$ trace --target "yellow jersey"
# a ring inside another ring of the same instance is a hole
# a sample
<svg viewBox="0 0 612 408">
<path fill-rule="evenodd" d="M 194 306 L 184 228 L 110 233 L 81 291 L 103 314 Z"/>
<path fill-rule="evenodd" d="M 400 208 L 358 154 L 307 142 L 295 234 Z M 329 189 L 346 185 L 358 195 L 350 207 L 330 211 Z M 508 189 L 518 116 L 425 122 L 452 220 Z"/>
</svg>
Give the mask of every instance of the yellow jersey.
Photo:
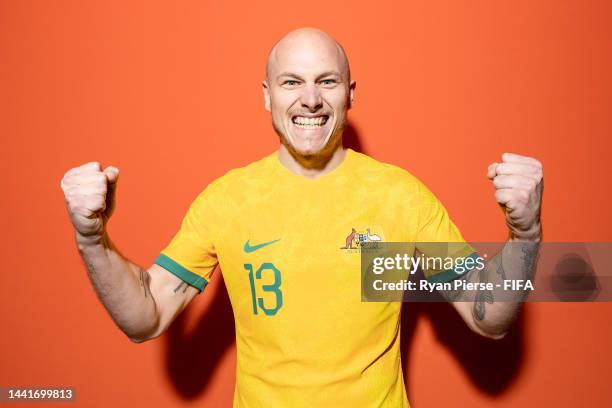
<svg viewBox="0 0 612 408">
<path fill-rule="evenodd" d="M 318 178 L 310 179 L 294 174 L 280 163 L 276 152 L 245 167 L 233 170 L 209 184 L 192 203 L 182 222 L 181 228 L 154 262 L 202 291 L 210 280 L 216 265 L 220 265 L 235 316 L 237 351 L 236 385 L 233 406 L 237 408 L 310 407 L 408 407 L 400 356 L 400 302 L 361 302 L 360 242 L 457 242 L 463 239 L 440 202 L 419 180 L 403 169 L 378 161 L 348 148 L 345 158 L 336 169 Z M 439 280 L 453 280 L 456 276 L 449 275 Z"/>
</svg>

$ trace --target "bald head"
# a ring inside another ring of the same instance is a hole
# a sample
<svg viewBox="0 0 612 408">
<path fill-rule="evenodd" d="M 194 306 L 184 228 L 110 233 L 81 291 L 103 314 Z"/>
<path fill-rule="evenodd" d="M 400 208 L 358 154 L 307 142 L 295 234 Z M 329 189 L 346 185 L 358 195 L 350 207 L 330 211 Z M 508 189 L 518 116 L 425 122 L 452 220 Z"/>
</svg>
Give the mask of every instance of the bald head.
<svg viewBox="0 0 612 408">
<path fill-rule="evenodd" d="M 333 37 L 321 30 L 314 28 L 301 28 L 292 31 L 287 34 L 276 43 L 272 48 L 267 58 L 266 76 L 268 80 L 284 68 L 288 63 L 307 64 L 326 63 L 324 64 L 334 63 L 339 69 L 341 74 L 347 82 L 350 81 L 350 70 L 347 56 L 343 48 Z"/>
<path fill-rule="evenodd" d="M 329 158 L 342 147 L 342 133 L 346 123 L 347 110 L 351 107 L 356 83 L 350 79 L 349 64 L 343 48 L 328 34 L 320 30 L 312 28 L 302 28 L 289 33 L 276 43 L 270 52 L 267 65 L 266 79 L 262 83 L 262 88 L 266 110 L 271 111 L 273 126 L 281 141 L 281 151 L 285 151 L 305 168 L 318 168 L 328 162 Z"/>
</svg>

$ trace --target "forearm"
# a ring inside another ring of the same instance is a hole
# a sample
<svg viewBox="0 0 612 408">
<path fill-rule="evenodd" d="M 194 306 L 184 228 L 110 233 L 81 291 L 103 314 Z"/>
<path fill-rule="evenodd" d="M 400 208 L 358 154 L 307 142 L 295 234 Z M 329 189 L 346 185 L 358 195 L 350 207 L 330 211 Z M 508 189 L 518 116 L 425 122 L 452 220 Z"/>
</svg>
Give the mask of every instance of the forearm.
<svg viewBox="0 0 612 408">
<path fill-rule="evenodd" d="M 471 271 L 462 278 L 470 282 L 490 283 L 494 290 L 480 290 L 476 293 L 455 291 L 443 294 L 449 301 L 462 302 L 457 309 L 463 310 L 463 314 L 468 315 L 467 311 L 469 307 L 469 316 L 463 316 L 471 326 L 483 334 L 494 338 L 503 336 L 515 320 L 517 316 L 523 301 L 527 294 L 525 290 L 512 291 L 504 290 L 504 280 L 532 280 L 535 273 L 537 256 L 539 248 L 539 239 L 535 240 L 525 241 L 509 240 L 501 251 L 486 264 L 484 269 L 480 270 L 475 269 Z"/>
<path fill-rule="evenodd" d="M 478 293 L 455 290 L 441 291 L 443 296 L 450 301 L 466 322 L 473 330 L 488 337 L 497 338 L 503 337 L 516 318 L 527 290 L 505 291 L 504 281 L 531 281 L 535 274 L 537 259 L 542 231 L 540 220 L 543 188 L 543 165 L 536 159 L 506 152 L 502 156 L 502 163 L 492 163 L 487 169 L 487 177 L 494 183 L 496 200 L 503 210 L 509 231 L 510 239 L 499 254 L 489 261 L 483 269 L 473 269 L 460 278 L 471 283 L 480 283 Z"/>
<path fill-rule="evenodd" d="M 150 276 L 146 270 L 132 263 L 123 257 L 112 243 L 106 233 L 100 237 L 83 237 L 77 231 L 76 240 L 78 249 L 85 263 L 90 279 L 99 298 L 119 328 L 133 341 L 141 341 L 147 338 L 156 330 L 159 323 L 159 313 L 150 289 Z"/>
</svg>

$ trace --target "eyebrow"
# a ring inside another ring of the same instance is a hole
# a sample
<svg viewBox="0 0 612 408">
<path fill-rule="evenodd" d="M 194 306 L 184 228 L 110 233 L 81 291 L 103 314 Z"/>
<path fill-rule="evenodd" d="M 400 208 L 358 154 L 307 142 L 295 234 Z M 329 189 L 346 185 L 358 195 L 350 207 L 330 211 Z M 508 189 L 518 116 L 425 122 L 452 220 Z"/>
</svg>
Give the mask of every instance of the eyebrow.
<svg viewBox="0 0 612 408">
<path fill-rule="evenodd" d="M 342 77 L 340 73 L 336 71 L 326 71 L 316 77 L 316 80 L 329 76 L 336 76 L 341 78 Z M 303 78 L 299 75 L 294 73 L 288 72 L 284 72 L 280 74 L 279 74 L 277 78 L 285 77 L 291 77 L 303 80 Z"/>
</svg>

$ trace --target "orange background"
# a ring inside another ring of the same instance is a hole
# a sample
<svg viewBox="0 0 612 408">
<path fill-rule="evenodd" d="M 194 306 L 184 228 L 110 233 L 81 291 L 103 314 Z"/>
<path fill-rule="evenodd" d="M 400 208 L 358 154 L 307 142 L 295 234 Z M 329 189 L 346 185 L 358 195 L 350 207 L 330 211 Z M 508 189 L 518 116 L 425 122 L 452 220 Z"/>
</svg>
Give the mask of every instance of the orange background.
<svg viewBox="0 0 612 408">
<path fill-rule="evenodd" d="M 2 212 L 0 310 L 0 386 L 75 386 L 79 406 L 183 406 L 230 407 L 234 384 L 235 356 L 233 315 L 220 278 L 214 280 L 161 339 L 140 345 L 131 344 L 115 327 L 94 294 L 76 250 L 59 183 L 66 169 L 94 159 L 121 168 L 117 210 L 110 226 L 111 238 L 134 261 L 147 267 L 174 234 L 189 203 L 207 183 L 234 167 L 244 165 L 274 150 L 279 143 L 264 109 L 260 87 L 268 49 L 287 30 L 307 25 L 329 30 L 346 48 L 357 84 L 356 103 L 350 114 L 350 145 L 380 160 L 400 165 L 419 177 L 439 196 L 468 241 L 504 240 L 506 227 L 485 174 L 487 165 L 506 150 L 539 157 L 545 167 L 544 226 L 547 241 L 611 241 L 609 164 L 612 102 L 612 4 L 604 1 L 539 1 L 281 2 L 157 2 L 7 1 L 0 3 L 0 109 Z M 612 331 L 610 303 L 556 304 L 528 304 L 513 332 L 502 342 L 490 342 L 472 335 L 446 304 L 409 305 L 405 310 L 402 335 L 408 394 L 414 407 L 471 406 L 612 406 L 610 379 Z"/>
</svg>

